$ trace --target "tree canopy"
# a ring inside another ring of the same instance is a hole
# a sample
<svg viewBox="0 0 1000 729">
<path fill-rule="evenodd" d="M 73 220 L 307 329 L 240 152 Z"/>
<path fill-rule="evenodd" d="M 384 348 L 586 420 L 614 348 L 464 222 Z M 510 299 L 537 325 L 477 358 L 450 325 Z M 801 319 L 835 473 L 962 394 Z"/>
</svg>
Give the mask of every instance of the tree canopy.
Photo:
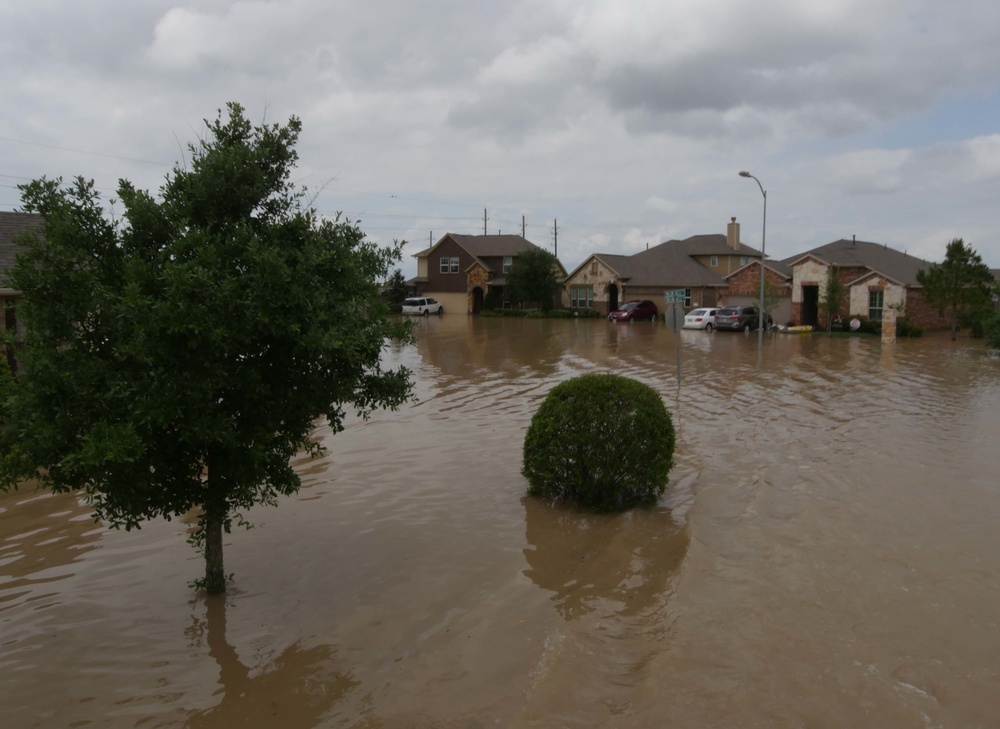
<svg viewBox="0 0 1000 729">
<path fill-rule="evenodd" d="M 0 440 L 3 486 L 8 489 L 29 478 L 55 491 L 82 491 L 98 516 L 112 527 L 134 528 L 152 517 L 170 518 L 198 509 L 197 541 L 207 559 L 203 586 L 211 592 L 225 591 L 221 536 L 255 504 L 275 505 L 278 496 L 294 493 L 301 484 L 288 459 L 299 451 L 320 452 L 312 436 L 315 420 L 324 416 L 335 433 L 342 429 L 347 408 L 366 415 L 376 408 L 395 408 L 409 397 L 411 382 L 406 368 L 385 369 L 379 361 L 387 339 L 409 337 L 405 324 L 390 319 L 377 291 L 401 250 L 378 248 L 350 221 L 321 219 L 290 181 L 301 123 L 293 116 L 286 125 L 252 126 L 237 103 L 206 125 L 207 137 L 191 147 L 190 165 L 173 169 L 156 199 L 123 180 L 117 191 L 125 212 L 115 221 L 104 210 L 92 182 L 39 179 L 21 187 L 24 210 L 43 216 L 44 233 L 22 240 L 26 250 L 11 273 L 11 284 L 24 295 L 19 308 L 27 327 L 16 380 L 9 389 Z"/>
<path fill-rule="evenodd" d="M 934 264 L 927 270 L 918 271 L 917 280 L 924 289 L 926 301 L 949 313 L 951 324 L 951 336 L 954 341 L 960 321 L 988 313 L 993 295 L 996 290 L 996 282 L 989 268 L 974 249 L 964 243 L 963 239 L 955 238 L 947 246 L 945 260 L 940 264 Z"/>
<path fill-rule="evenodd" d="M 548 311 L 553 308 L 555 299 L 561 288 L 557 259 L 554 255 L 541 248 L 530 248 L 519 253 L 515 259 L 512 268 L 507 277 L 507 285 L 518 302 L 537 304 L 542 311 Z"/>
</svg>

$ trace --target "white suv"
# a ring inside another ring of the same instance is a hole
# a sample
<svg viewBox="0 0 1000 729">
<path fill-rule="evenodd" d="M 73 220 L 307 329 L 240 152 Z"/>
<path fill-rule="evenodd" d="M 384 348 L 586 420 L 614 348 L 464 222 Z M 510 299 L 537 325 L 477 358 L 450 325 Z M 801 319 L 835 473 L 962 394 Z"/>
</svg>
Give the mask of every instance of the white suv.
<svg viewBox="0 0 1000 729">
<path fill-rule="evenodd" d="M 402 307 L 402 314 L 421 315 L 427 316 L 432 313 L 441 315 L 443 312 L 443 306 L 433 298 L 425 297 L 405 298 Z"/>
</svg>

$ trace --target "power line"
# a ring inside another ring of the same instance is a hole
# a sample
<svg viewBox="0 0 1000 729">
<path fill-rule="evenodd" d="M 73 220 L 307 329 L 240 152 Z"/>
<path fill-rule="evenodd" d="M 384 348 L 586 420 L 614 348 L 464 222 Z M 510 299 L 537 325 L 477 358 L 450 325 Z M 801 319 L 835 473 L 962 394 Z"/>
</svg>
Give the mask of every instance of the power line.
<svg viewBox="0 0 1000 729">
<path fill-rule="evenodd" d="M 170 166 L 162 162 L 158 162 L 109 154 L 105 153 L 82 150 L 54 145 L 5 137 L 0 137 L 0 141 L 5 141 L 20 144 L 76 153 L 144 164 L 159 166 Z"/>
</svg>

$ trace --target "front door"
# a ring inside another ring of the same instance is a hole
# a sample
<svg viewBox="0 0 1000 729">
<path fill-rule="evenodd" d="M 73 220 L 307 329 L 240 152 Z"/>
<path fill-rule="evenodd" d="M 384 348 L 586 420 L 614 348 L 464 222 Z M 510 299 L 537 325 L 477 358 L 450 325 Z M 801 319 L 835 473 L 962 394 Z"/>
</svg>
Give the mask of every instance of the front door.
<svg viewBox="0 0 1000 729">
<path fill-rule="evenodd" d="M 608 287 L 608 313 L 611 313 L 619 308 L 618 296 L 619 294 L 617 284 L 610 284 Z"/>
<path fill-rule="evenodd" d="M 801 324 L 804 325 L 818 326 L 819 296 L 819 285 L 803 285 L 802 319 Z"/>
</svg>

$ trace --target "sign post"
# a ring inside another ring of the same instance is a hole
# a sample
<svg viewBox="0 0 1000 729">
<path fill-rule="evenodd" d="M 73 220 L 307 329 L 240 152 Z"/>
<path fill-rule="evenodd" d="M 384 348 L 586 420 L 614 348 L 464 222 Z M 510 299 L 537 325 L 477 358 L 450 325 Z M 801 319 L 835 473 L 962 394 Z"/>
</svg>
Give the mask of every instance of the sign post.
<svg viewBox="0 0 1000 729">
<path fill-rule="evenodd" d="M 680 366 L 680 331 L 682 327 L 684 315 L 683 305 L 686 299 L 686 292 L 683 288 L 678 290 L 669 290 L 664 292 L 664 299 L 666 304 L 669 304 L 669 311 L 665 312 L 665 321 L 670 330 L 675 333 L 676 347 L 677 375 L 678 387 L 680 384 L 681 377 Z"/>
</svg>

